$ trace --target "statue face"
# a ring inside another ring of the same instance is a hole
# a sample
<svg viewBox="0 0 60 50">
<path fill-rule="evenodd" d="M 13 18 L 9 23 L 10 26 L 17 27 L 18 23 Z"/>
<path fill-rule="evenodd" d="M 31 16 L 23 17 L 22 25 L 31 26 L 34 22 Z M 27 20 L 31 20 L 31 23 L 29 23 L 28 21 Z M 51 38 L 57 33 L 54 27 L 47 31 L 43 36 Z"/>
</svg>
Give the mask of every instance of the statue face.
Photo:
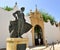
<svg viewBox="0 0 60 50">
<path fill-rule="evenodd" d="M 24 12 L 25 8 L 23 7 L 22 6 L 21 11 Z"/>
<path fill-rule="evenodd" d="M 24 9 L 21 11 L 24 12 Z"/>
</svg>

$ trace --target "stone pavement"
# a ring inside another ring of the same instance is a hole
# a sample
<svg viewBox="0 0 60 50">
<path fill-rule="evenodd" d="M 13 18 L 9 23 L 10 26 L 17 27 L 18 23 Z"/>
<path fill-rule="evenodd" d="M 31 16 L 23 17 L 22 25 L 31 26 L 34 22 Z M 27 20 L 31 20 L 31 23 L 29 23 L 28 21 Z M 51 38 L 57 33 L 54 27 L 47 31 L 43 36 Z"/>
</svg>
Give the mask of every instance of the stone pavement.
<svg viewBox="0 0 60 50">
<path fill-rule="evenodd" d="M 3 49 L 0 49 L 1 50 L 6 50 L 6 48 L 1 48 Z"/>
<path fill-rule="evenodd" d="M 31 48 L 27 48 L 26 50 L 53 50 L 53 46 L 51 45 L 47 47 L 45 46 L 39 46 Z M 54 50 L 60 50 L 60 44 L 55 44 L 54 46 Z M 6 50 L 6 48 L 2 48 L 4 49 L 0 49 L 1 50 Z"/>
<path fill-rule="evenodd" d="M 51 45 L 47 47 L 45 46 L 40 46 L 29 49 L 26 50 L 28 50 L 60 50 L 60 44 L 55 44 L 54 47 L 54 49 L 53 48 L 53 46 Z"/>
</svg>

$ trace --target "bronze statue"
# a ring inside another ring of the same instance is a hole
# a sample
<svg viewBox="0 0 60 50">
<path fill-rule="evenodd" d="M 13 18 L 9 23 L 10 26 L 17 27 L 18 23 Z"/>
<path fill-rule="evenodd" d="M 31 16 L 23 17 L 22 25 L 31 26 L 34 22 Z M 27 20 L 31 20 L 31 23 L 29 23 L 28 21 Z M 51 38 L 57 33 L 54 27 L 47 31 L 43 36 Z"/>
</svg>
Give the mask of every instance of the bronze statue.
<svg viewBox="0 0 60 50">
<path fill-rule="evenodd" d="M 24 18 L 24 13 L 23 12 L 24 12 L 25 8 L 23 7 L 21 8 L 21 11 L 17 11 L 13 13 L 14 18 L 15 17 L 15 21 L 10 21 L 10 26 L 9 26 L 9 30 L 11 34 L 10 37 L 21 37 L 22 38 L 21 35 L 27 32 L 32 28 L 32 25 L 26 22 L 25 18 Z M 11 33 L 12 32 L 12 33 Z"/>
</svg>

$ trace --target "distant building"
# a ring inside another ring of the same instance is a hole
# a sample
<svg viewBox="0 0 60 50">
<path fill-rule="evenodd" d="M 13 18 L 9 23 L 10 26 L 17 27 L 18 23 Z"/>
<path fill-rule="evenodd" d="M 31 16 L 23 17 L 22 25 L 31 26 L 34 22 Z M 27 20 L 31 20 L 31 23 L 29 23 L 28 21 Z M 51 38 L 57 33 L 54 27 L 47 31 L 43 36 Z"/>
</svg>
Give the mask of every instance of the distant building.
<svg viewBox="0 0 60 50">
<path fill-rule="evenodd" d="M 31 28 L 32 29 L 25 34 L 21 36 L 23 36 L 23 38 L 28 38 L 29 40 L 28 44 L 29 43 L 28 45 L 31 46 L 42 45 L 46 45 L 46 40 L 48 44 L 52 44 L 50 43 L 55 42 L 55 44 L 57 40 L 60 41 L 60 23 L 58 23 L 58 27 L 55 26 L 55 24 L 53 25 L 50 24 L 50 21 L 47 22 L 47 23 L 43 21 L 42 15 L 41 14 L 38 10 L 37 7 L 33 13 L 31 9 L 29 15 L 30 16 L 25 16 L 26 22 L 30 23 L 33 27 Z M 6 39 L 10 37 L 9 28 L 9 24 L 11 20 L 14 20 L 14 18 L 12 14 L 14 12 L 20 9 L 18 7 L 16 3 L 13 9 L 14 10 L 9 11 L 3 10 L 5 9 L 0 8 L 0 48 L 5 48 L 6 46 Z M 40 40 L 40 45 L 39 43 Z"/>
</svg>

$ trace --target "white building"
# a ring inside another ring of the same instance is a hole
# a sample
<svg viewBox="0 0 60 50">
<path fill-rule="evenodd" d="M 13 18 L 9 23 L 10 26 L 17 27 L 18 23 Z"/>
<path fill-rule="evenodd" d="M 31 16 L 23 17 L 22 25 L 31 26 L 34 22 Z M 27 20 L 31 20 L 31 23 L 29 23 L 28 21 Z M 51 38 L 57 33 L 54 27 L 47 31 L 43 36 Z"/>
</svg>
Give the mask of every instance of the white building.
<svg viewBox="0 0 60 50">
<path fill-rule="evenodd" d="M 42 36 L 40 37 L 43 44 L 45 44 L 47 39 L 47 43 L 52 44 L 50 43 L 54 42 L 58 41 L 56 40 L 60 41 L 60 23 L 59 23 L 57 28 L 55 25 L 51 25 L 49 20 L 47 23 L 44 22 L 41 16 L 42 16 L 40 12 L 39 14 L 39 12 L 36 8 L 35 12 L 30 11 L 30 16 L 26 17 L 25 15 L 26 22 L 27 22 L 33 25 L 33 26 L 30 31 L 29 30 L 26 34 L 22 35 L 24 38 L 28 38 L 29 40 L 29 44 L 27 45 L 31 46 L 35 45 L 36 47 L 36 38 L 35 40 L 36 37 L 35 32 L 36 34 L 35 30 L 36 32 L 35 28 L 38 28 L 38 26 L 41 31 L 39 31 L 43 33 L 41 34 L 37 33 Z M 12 14 L 16 11 L 19 10 L 17 6 L 15 5 L 13 10 L 9 11 L 7 11 L 3 9 L 0 7 L 0 48 L 6 48 L 6 39 L 10 37 L 9 29 L 9 25 L 11 20 L 14 20 L 14 18 Z"/>
</svg>

